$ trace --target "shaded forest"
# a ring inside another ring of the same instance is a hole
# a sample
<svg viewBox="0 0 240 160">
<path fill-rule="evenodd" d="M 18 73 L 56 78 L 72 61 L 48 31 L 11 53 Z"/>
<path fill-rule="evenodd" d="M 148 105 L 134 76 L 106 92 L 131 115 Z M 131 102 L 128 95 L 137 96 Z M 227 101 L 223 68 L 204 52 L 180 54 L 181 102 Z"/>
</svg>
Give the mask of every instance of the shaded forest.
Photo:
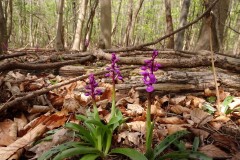
<svg viewBox="0 0 240 160">
<path fill-rule="evenodd" d="M 19 159 L 58 160 L 130 159 L 134 160 L 175 159 L 223 159 L 238 160 L 240 153 L 240 43 L 240 5 L 239 0 L 64 0 L 0 0 L 0 136 L 0 152 L 1 160 Z"/>
</svg>

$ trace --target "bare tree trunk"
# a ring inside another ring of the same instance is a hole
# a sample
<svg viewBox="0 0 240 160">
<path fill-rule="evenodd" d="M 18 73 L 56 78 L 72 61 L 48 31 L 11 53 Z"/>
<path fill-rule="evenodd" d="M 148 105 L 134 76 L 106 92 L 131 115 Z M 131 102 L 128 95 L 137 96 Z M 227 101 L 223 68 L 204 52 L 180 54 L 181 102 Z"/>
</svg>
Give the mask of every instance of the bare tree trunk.
<svg viewBox="0 0 240 160">
<path fill-rule="evenodd" d="M 82 51 L 86 51 L 89 45 L 91 37 L 93 26 L 93 21 L 95 14 L 95 12 L 99 2 L 99 0 L 94 0 L 94 2 L 92 6 L 91 5 L 91 10 L 89 16 L 86 26 L 86 29 L 83 41 L 82 40 L 81 47 Z"/>
<path fill-rule="evenodd" d="M 165 0 L 165 8 L 166 16 L 167 30 L 166 28 L 167 33 L 165 34 L 168 34 L 172 32 L 173 32 L 173 25 L 172 21 L 171 8 L 171 0 Z M 167 39 L 167 48 L 173 49 L 174 47 L 174 37 L 173 35 L 171 36 Z"/>
<path fill-rule="evenodd" d="M 180 23 L 179 27 L 182 27 L 187 24 L 187 19 L 189 11 L 190 3 L 192 1 L 188 0 L 184 0 L 182 6 L 180 18 Z M 183 49 L 183 45 L 184 39 L 185 30 L 181 31 L 177 34 L 177 35 L 175 43 L 175 50 L 181 50 Z"/>
<path fill-rule="evenodd" d="M 64 0 L 58 0 L 58 1 L 57 5 L 58 3 L 57 11 L 58 15 L 57 30 L 55 44 L 55 48 L 57 51 L 62 50 L 64 50 L 63 34 L 63 12 L 64 4 Z"/>
<path fill-rule="evenodd" d="M 122 0 L 119 0 L 118 10 L 115 21 L 113 25 L 112 31 L 111 35 L 113 36 L 115 34 L 116 30 L 116 29 L 118 22 L 119 17 L 122 4 Z"/>
<path fill-rule="evenodd" d="M 133 10 L 133 0 L 129 0 L 129 4 L 128 17 L 128 22 L 124 38 L 124 42 L 125 46 L 128 46 L 129 44 L 129 38 L 131 37 L 129 37 L 131 25 L 132 25 Z"/>
<path fill-rule="evenodd" d="M 111 31 L 112 27 L 111 16 L 111 0 L 100 0 L 100 23 L 101 33 L 100 38 L 99 47 L 103 49 L 107 49 L 111 48 Z"/>
<path fill-rule="evenodd" d="M 85 15 L 86 15 L 86 11 L 88 2 L 88 0 L 83 0 L 79 8 L 79 14 L 77 24 L 76 30 L 74 38 L 73 47 L 72 45 L 72 50 L 76 50 L 79 51 L 80 49 L 80 44 L 82 39 L 82 35 Z"/>
<path fill-rule="evenodd" d="M 209 34 L 210 33 L 206 34 L 210 29 L 212 33 L 212 37 L 213 51 L 217 51 L 216 52 L 222 49 L 222 44 L 224 36 L 223 37 L 224 31 L 224 27 L 228 12 L 229 8 L 230 0 L 220 0 L 212 10 L 211 12 L 204 17 L 203 22 L 197 44 L 196 44 L 195 48 L 196 52 L 198 50 L 210 50 L 210 43 L 209 45 L 210 39 L 208 38 L 210 38 Z M 205 5 L 206 9 L 213 1 L 214 0 L 210 0 L 210 2 L 206 2 Z"/>
<path fill-rule="evenodd" d="M 233 52 L 234 55 L 240 55 L 240 35 L 239 33 L 237 41 L 234 43 Z M 238 26 L 238 30 L 240 33 L 240 14 L 238 14 L 237 20 L 236 24 L 238 24 L 234 26 Z"/>
<path fill-rule="evenodd" d="M 135 12 L 134 13 L 133 18 L 132 16 L 132 20 L 131 24 L 132 22 L 130 29 L 130 33 L 129 38 L 130 36 L 131 45 L 134 45 L 134 31 L 137 18 L 139 12 L 141 8 L 144 1 L 145 0 L 139 0 L 138 6 Z"/>
<path fill-rule="evenodd" d="M 7 42 L 7 34 L 6 21 L 6 17 L 4 15 L 4 11 L 2 3 L 3 3 L 2 0 L 0 0 L 0 54 L 2 54 L 5 49 L 5 46 Z"/>
<path fill-rule="evenodd" d="M 33 19 L 32 8 L 33 4 L 32 0 L 30 0 L 30 10 L 29 25 L 29 42 L 31 47 L 33 47 L 34 43 L 33 45 Z"/>
</svg>

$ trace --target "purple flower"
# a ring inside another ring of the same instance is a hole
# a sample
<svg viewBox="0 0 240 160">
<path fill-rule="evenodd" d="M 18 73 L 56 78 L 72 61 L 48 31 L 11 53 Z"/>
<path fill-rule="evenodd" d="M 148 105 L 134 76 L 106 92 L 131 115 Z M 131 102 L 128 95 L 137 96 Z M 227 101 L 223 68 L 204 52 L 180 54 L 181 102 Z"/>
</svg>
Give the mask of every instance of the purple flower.
<svg viewBox="0 0 240 160">
<path fill-rule="evenodd" d="M 90 74 L 89 77 L 89 84 L 85 87 L 86 91 L 85 95 L 87 96 L 91 96 L 93 100 L 95 100 L 95 96 L 97 95 L 101 95 L 102 94 L 102 90 L 101 90 L 95 87 L 98 87 L 98 84 L 95 79 L 93 74 Z"/>
<path fill-rule="evenodd" d="M 153 57 L 149 60 L 145 60 L 145 65 L 141 67 L 141 71 L 142 69 L 141 75 L 143 75 L 143 79 L 142 79 L 145 85 L 147 86 L 146 91 L 149 92 L 153 92 L 154 88 L 155 87 L 151 86 L 157 82 L 156 76 L 155 78 L 154 72 L 158 70 L 161 66 L 161 64 L 157 63 L 154 62 L 156 57 L 158 56 L 158 51 L 156 50 L 154 50 L 152 56 Z"/>
<path fill-rule="evenodd" d="M 112 77 L 112 78 L 114 81 L 118 79 L 121 80 L 123 80 L 123 78 L 120 72 L 120 69 L 118 65 L 117 64 L 118 60 L 119 62 L 119 57 L 118 59 L 115 53 L 112 53 L 111 66 L 106 68 L 106 69 L 110 72 L 104 75 L 107 77 Z"/>
</svg>

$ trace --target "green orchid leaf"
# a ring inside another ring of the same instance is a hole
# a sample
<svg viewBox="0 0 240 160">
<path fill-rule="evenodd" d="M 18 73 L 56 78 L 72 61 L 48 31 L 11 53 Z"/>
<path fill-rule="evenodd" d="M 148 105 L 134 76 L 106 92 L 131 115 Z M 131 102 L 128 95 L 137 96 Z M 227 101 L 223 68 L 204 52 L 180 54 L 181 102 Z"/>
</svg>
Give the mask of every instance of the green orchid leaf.
<svg viewBox="0 0 240 160">
<path fill-rule="evenodd" d="M 120 154 L 124 155 L 128 157 L 132 160 L 149 160 L 144 156 L 145 155 L 141 153 L 136 150 L 129 148 L 117 148 L 113 149 L 110 153 L 111 154 L 115 153 L 116 154 Z"/>
<path fill-rule="evenodd" d="M 193 148 L 192 149 L 193 151 L 197 151 L 199 146 L 200 141 L 199 137 L 195 137 L 193 143 Z"/>
<path fill-rule="evenodd" d="M 90 133 L 89 135 L 89 131 L 85 129 L 85 128 L 80 125 L 73 123 L 67 123 L 66 122 L 65 127 L 73 130 L 74 131 L 78 132 L 81 136 L 81 138 L 82 138 L 86 141 L 93 145 L 95 144 L 93 139 L 91 135 Z"/>
<path fill-rule="evenodd" d="M 98 158 L 99 157 L 101 156 L 98 154 L 87 154 L 83 156 L 80 160 L 94 160 Z"/>
<path fill-rule="evenodd" d="M 227 97 L 226 97 L 222 103 L 221 111 L 222 113 L 226 113 L 229 107 L 229 105 L 233 100 L 234 97 L 233 96 L 229 96 Z"/>
<path fill-rule="evenodd" d="M 101 152 L 95 148 L 84 146 L 79 146 L 76 148 L 72 148 L 65 150 L 58 154 L 57 155 L 53 160 L 64 160 L 62 159 L 66 158 L 78 155 L 89 154 L 97 154 L 101 155 Z"/>
<path fill-rule="evenodd" d="M 68 142 L 63 144 L 62 144 L 55 147 L 51 149 L 46 152 L 45 152 L 37 159 L 40 160 L 47 160 L 49 159 L 58 153 L 70 148 L 71 148 L 75 145 L 79 145 L 82 143 L 78 142 Z"/>
<path fill-rule="evenodd" d="M 207 98 L 207 101 L 210 103 L 215 103 L 217 98 L 215 97 L 217 96 L 211 96 Z"/>
<path fill-rule="evenodd" d="M 199 152 L 193 151 L 175 151 L 177 152 L 173 152 L 165 155 L 155 160 L 175 159 L 181 159 L 188 158 L 202 160 L 212 160 L 212 158 L 210 158 L 203 154 Z"/>
<path fill-rule="evenodd" d="M 185 145 L 182 141 L 176 140 L 172 143 L 178 148 L 179 151 L 185 151 L 186 149 Z"/>
<path fill-rule="evenodd" d="M 82 115 L 75 115 L 76 119 L 83 121 L 87 120 L 88 118 L 86 116 Z"/>
<path fill-rule="evenodd" d="M 176 140 L 185 135 L 189 133 L 188 131 L 182 130 L 184 131 L 179 131 L 168 136 L 159 144 L 154 148 L 154 159 L 164 150 L 171 144 Z"/>
<path fill-rule="evenodd" d="M 209 103 L 205 102 L 204 104 L 203 102 L 203 110 L 207 110 L 208 113 L 213 114 L 216 110 L 211 103 Z"/>
</svg>

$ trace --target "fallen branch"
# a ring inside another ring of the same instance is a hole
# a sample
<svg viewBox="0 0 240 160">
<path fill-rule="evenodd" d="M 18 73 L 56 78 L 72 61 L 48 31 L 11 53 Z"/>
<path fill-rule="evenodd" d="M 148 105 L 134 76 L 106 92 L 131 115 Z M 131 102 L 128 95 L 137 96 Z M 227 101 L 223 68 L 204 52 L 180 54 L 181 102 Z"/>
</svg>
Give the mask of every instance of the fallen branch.
<svg viewBox="0 0 240 160">
<path fill-rule="evenodd" d="M 16 57 L 23 56 L 27 54 L 24 52 L 19 52 L 21 53 L 7 54 L 0 55 L 0 60 L 11 58 Z"/>
<path fill-rule="evenodd" d="M 103 51 L 105 52 L 117 52 L 132 51 L 142 49 L 142 48 L 156 44 L 165 39 L 185 29 L 196 23 L 200 20 L 211 11 L 211 10 L 219 0 L 215 0 L 203 14 L 202 14 L 193 21 L 174 31 L 156 40 L 152 42 L 147 43 L 136 46 L 123 48 L 117 49 L 107 49 Z"/>
<path fill-rule="evenodd" d="M 203 66 L 210 66 L 211 64 L 210 55 L 201 56 L 197 55 L 196 56 L 189 58 L 183 58 L 163 59 L 156 59 L 157 62 L 161 64 L 164 68 L 170 67 L 181 68 L 191 68 Z M 237 59 L 220 55 L 217 55 L 216 58 L 216 66 L 220 68 L 227 69 L 233 72 L 240 72 L 240 61 Z M 141 65 L 145 64 L 144 62 L 146 59 L 146 57 L 119 57 L 119 63 L 122 64 Z M 98 52 L 94 52 L 94 55 L 101 59 L 102 58 L 109 60 L 111 60 L 111 55 L 110 53 L 106 53 L 101 50 L 96 51 Z"/>
<path fill-rule="evenodd" d="M 25 63 L 21 63 L 13 61 L 8 61 L 1 63 L 0 64 L 0 71 L 10 70 L 17 69 L 34 70 L 39 70 L 50 69 L 62 67 L 62 66 L 67 65 L 81 63 L 88 61 L 93 59 L 93 56 L 85 56 L 87 57 L 82 57 L 81 59 L 65 61 L 63 62 L 59 62 L 43 64 L 39 64 Z"/>
<path fill-rule="evenodd" d="M 88 78 L 89 74 L 87 75 L 85 75 L 74 78 L 71 79 L 54 85 L 49 86 L 45 88 L 43 88 L 39 90 L 34 91 L 22 97 L 18 97 L 13 100 L 6 103 L 0 106 L 0 113 L 7 109 L 8 109 L 16 105 L 17 105 L 23 101 L 28 100 L 30 99 L 46 93 L 52 90 L 63 86 L 74 82 Z M 99 72 L 93 74 L 95 75 L 101 75 L 106 73 L 109 71 L 103 71 Z M 137 67 L 130 66 L 132 67 L 124 67 L 120 69 L 122 70 L 129 69 L 133 69 Z"/>
</svg>

